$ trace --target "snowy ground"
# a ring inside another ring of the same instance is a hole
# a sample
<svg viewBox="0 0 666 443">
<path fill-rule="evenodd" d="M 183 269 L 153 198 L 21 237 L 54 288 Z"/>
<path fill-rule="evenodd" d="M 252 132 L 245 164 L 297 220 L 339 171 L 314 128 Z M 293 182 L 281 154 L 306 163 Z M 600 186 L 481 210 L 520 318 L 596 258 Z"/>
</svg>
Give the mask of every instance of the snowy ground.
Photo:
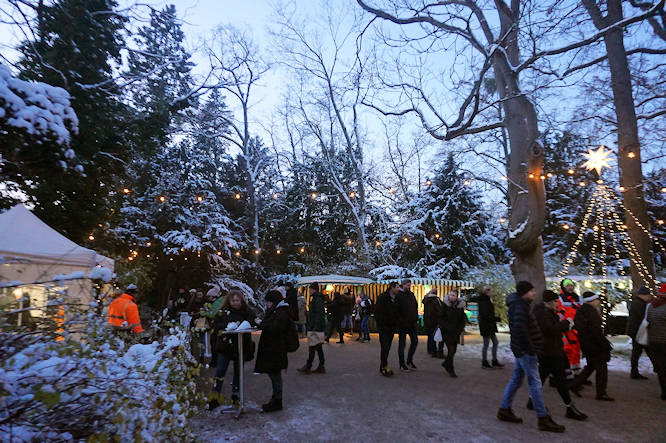
<svg viewBox="0 0 666 443">
<path fill-rule="evenodd" d="M 303 341 L 298 352 L 290 355 L 290 368 L 284 376 L 284 392 L 285 410 L 274 414 L 249 413 L 238 420 L 226 414 L 204 412 L 192 421 L 192 425 L 201 441 L 413 441 L 436 440 L 469 441 L 534 441 L 545 438 L 551 441 L 569 441 L 583 438 L 589 441 L 666 441 L 666 427 L 653 413 L 664 410 L 656 378 L 646 357 L 641 360 L 641 369 L 650 379 L 646 381 L 631 381 L 628 376 L 629 364 L 626 355 L 614 355 L 610 364 L 609 393 L 617 399 L 615 403 L 595 402 L 593 388 L 586 388 L 582 399 L 575 399 L 579 408 L 590 416 L 587 422 L 575 422 L 564 418 L 564 409 L 555 390 L 545 387 L 545 398 L 555 420 L 567 426 L 566 434 L 545 434 L 536 430 L 536 416 L 524 406 L 528 396 L 526 385 L 519 391 L 513 410 L 526 421 L 520 425 L 499 422 L 495 416 L 506 383 L 510 375 L 512 358 L 507 344 L 508 336 L 501 334 L 500 357 L 508 366 L 501 370 L 481 370 L 480 365 L 480 341 L 478 336 L 466 336 L 466 345 L 459 347 L 456 363 L 459 378 L 452 379 L 445 375 L 439 360 L 430 358 L 425 351 L 425 337 L 420 337 L 415 363 L 420 370 L 412 373 L 397 373 L 391 380 L 379 376 L 379 346 L 375 335 L 370 344 L 361 344 L 348 339 L 344 345 L 335 344 L 325 345 L 327 374 L 302 376 L 295 371 L 305 362 L 307 347 Z M 260 404 L 270 398 L 270 383 L 266 375 L 254 375 L 250 364 L 246 370 L 247 397 L 250 403 Z M 626 337 L 613 339 L 615 348 L 626 354 Z M 397 336 L 389 360 L 392 367 L 397 370 Z M 224 393 L 231 393 L 228 384 Z"/>
</svg>

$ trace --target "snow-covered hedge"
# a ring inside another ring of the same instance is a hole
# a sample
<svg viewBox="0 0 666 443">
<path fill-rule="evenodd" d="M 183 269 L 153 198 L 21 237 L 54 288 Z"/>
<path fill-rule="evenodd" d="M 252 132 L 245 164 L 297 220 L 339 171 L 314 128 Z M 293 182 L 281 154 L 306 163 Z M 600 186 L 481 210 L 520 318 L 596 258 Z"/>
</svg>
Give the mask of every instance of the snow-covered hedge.
<svg viewBox="0 0 666 443">
<path fill-rule="evenodd" d="M 50 441 L 54 440 L 131 441 L 193 441 L 186 419 L 194 411 L 196 367 L 192 363 L 185 331 L 173 328 L 161 342 L 128 345 L 108 329 L 96 305 L 92 304 L 89 310 L 76 320 L 67 322 L 63 340 L 56 342 L 57 331 L 38 327 L 33 331 L 3 328 L 0 334 L 0 441 Z M 71 335 L 67 330 L 79 332 Z"/>
</svg>

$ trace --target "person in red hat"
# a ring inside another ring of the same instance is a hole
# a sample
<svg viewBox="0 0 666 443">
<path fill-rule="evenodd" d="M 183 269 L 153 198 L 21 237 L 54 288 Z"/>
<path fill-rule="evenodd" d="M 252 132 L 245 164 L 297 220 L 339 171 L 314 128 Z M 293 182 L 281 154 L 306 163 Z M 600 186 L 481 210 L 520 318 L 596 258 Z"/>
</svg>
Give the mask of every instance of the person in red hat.
<svg viewBox="0 0 666 443">
<path fill-rule="evenodd" d="M 657 372 L 661 389 L 661 399 L 666 401 L 666 283 L 662 283 L 657 292 L 656 297 L 649 306 L 647 311 L 648 331 L 648 343 L 649 355 L 652 361 L 656 373 Z"/>
</svg>

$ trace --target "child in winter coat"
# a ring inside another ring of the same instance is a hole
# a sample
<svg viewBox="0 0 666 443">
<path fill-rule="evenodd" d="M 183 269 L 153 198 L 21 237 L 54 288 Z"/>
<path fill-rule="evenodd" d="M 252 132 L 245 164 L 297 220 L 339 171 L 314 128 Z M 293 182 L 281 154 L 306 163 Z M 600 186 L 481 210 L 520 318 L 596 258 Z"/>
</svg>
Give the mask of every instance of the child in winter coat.
<svg viewBox="0 0 666 443">
<path fill-rule="evenodd" d="M 281 371 L 288 368 L 286 337 L 291 325 L 290 318 L 290 307 L 283 299 L 282 294 L 275 290 L 270 290 L 265 297 L 267 309 L 264 319 L 259 325 L 262 331 L 259 342 L 254 373 L 267 373 L 271 381 L 273 394 L 270 401 L 262 406 L 263 412 L 271 412 L 283 410 L 282 397 L 282 382 Z"/>
<path fill-rule="evenodd" d="M 457 377 L 455 372 L 453 359 L 457 349 L 457 345 L 464 329 L 467 318 L 465 312 L 465 302 L 459 298 L 457 291 L 451 291 L 445 298 L 441 308 L 440 326 L 444 341 L 447 348 L 447 355 L 445 360 L 442 365 L 451 377 Z"/>
<path fill-rule="evenodd" d="M 225 375 L 229 365 L 233 360 L 233 371 L 232 400 L 234 404 L 238 404 L 239 380 L 240 375 L 239 368 L 238 343 L 238 335 L 222 335 L 228 325 L 234 322 L 240 325 L 244 320 L 253 325 L 255 321 L 255 316 L 249 308 L 241 291 L 236 288 L 232 288 L 226 297 L 223 304 L 216 314 L 213 320 L 213 332 L 212 337 L 213 347 L 217 357 L 216 366 L 215 383 L 209 404 L 209 410 L 219 407 L 219 398 L 223 387 Z M 251 360 L 254 356 L 253 344 L 251 334 L 242 334 L 245 361 Z"/>
</svg>

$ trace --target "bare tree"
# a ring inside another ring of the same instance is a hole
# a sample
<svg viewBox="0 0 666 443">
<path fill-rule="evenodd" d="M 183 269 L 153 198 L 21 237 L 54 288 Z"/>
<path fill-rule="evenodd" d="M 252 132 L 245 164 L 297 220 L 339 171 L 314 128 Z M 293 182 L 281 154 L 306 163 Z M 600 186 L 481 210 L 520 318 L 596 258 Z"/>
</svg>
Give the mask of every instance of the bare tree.
<svg viewBox="0 0 666 443">
<path fill-rule="evenodd" d="M 447 141 L 458 137 L 479 134 L 501 128 L 506 131 L 509 149 L 507 165 L 508 201 L 510 210 L 508 244 L 515 256 L 512 267 L 515 280 L 531 280 L 539 291 L 545 287 L 541 233 L 543 229 L 545 216 L 545 193 L 542 181 L 543 148 L 540 143 L 536 106 L 524 81 L 524 71 L 535 68 L 538 61 L 585 48 L 610 34 L 655 15 L 655 7 L 610 24 L 589 36 L 577 32 L 574 39 L 559 46 L 544 40 L 563 18 L 550 16 L 559 4 L 555 2 L 540 11 L 534 3 L 498 0 L 483 3 L 472 0 L 454 0 L 429 3 L 415 0 L 385 0 L 379 8 L 364 0 L 356 0 L 360 7 L 388 26 L 377 25 L 379 38 L 390 46 L 395 45 L 412 50 L 414 63 L 409 64 L 398 57 L 394 77 L 381 76 L 380 87 L 385 91 L 393 91 L 397 99 L 388 104 L 379 100 L 368 101 L 368 105 L 387 115 L 417 114 L 427 132 L 437 139 Z M 422 60 L 433 54 L 442 55 L 449 63 L 448 79 L 430 74 L 431 67 Z M 489 77 L 493 79 L 496 99 L 483 93 Z M 531 26 L 537 19 L 544 29 L 540 36 L 534 37 Z M 444 102 L 440 96 L 445 92 L 457 102 L 452 104 Z M 443 81 L 448 81 L 449 89 L 442 88 Z M 497 105 L 501 106 L 503 113 L 496 113 Z M 575 10 L 578 5 L 565 5 Z M 533 17 L 534 12 L 540 12 L 540 17 Z M 397 31 L 389 25 L 399 25 Z M 571 11 L 563 11 L 564 18 Z"/>
<path fill-rule="evenodd" d="M 258 55 L 259 51 L 249 35 L 231 26 L 219 26 L 207 46 L 213 70 L 215 82 L 214 87 L 227 95 L 232 112 L 223 115 L 231 132 L 221 132 L 220 136 L 239 149 L 243 167 L 249 215 L 249 233 L 255 250 L 260 250 L 259 231 L 259 214 L 257 190 L 257 182 L 264 166 L 261 156 L 257 156 L 250 125 L 252 124 L 250 115 L 252 104 L 253 92 L 261 78 L 270 68 Z M 254 260 L 258 260 L 257 253 Z"/>
<path fill-rule="evenodd" d="M 367 171 L 364 162 L 364 135 L 359 113 L 365 93 L 363 82 L 363 66 L 358 60 L 359 51 L 352 45 L 357 34 L 356 23 L 350 25 L 338 22 L 330 8 L 323 22 L 318 24 L 323 33 L 313 32 L 313 27 L 307 25 L 305 20 L 299 20 L 293 12 L 280 8 L 277 13 L 277 29 L 274 36 L 286 56 L 282 63 L 298 78 L 296 93 L 292 95 L 292 109 L 299 117 L 300 125 L 319 148 L 322 160 L 326 163 L 331 186 L 349 210 L 352 224 L 356 232 L 361 249 L 367 258 L 370 254 L 366 228 L 369 207 L 366 194 Z M 338 154 L 343 154 L 354 178 L 354 188 L 349 188 L 340 177 L 343 172 L 335 160 Z"/>
</svg>

